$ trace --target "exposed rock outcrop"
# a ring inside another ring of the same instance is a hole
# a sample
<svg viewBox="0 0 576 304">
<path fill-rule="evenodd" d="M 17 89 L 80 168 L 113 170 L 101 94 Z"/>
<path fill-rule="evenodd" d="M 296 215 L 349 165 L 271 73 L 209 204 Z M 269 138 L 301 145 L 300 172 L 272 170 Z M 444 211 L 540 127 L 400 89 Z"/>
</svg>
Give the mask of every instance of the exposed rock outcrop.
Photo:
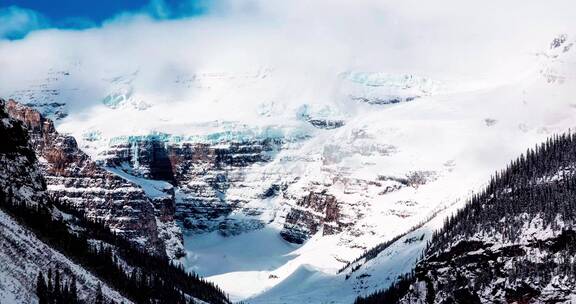
<svg viewBox="0 0 576 304">
<path fill-rule="evenodd" d="M 189 143 L 170 142 L 161 136 L 130 137 L 125 143 L 114 145 L 106 152 L 106 166 L 124 168 L 132 174 L 140 177 L 165 180 L 175 185 L 177 201 L 176 213 L 185 228 L 191 232 L 207 232 L 217 230 L 224 235 L 233 235 L 245 231 L 263 227 L 264 223 L 256 219 L 248 220 L 235 220 L 226 216 L 236 211 L 251 216 L 257 215 L 261 211 L 243 207 L 251 199 L 250 192 L 236 195 L 227 191 L 231 188 L 251 188 L 245 178 L 248 167 L 257 163 L 264 163 L 271 160 L 273 153 L 281 146 L 281 141 L 272 139 L 247 141 L 248 142 L 230 142 L 223 144 Z M 253 197 L 259 196 L 254 192 Z"/>
<path fill-rule="evenodd" d="M 345 124 L 343 120 L 339 120 L 319 119 L 309 119 L 308 122 L 312 125 L 317 128 L 324 129 L 334 129 L 342 127 Z"/>
<path fill-rule="evenodd" d="M 4 193 L 19 202 L 32 203 L 36 203 L 42 201 L 46 185 L 42 176 L 41 172 L 35 164 L 37 160 L 33 150 L 28 141 L 29 137 L 21 122 L 10 118 L 5 111 L 5 102 L 0 99 L 0 143 L 0 183 L 0 187 Z"/>
<path fill-rule="evenodd" d="M 98 285 L 102 290 L 105 297 L 116 302 L 130 302 L 92 274 L 61 253 L 48 246 L 30 230 L 14 217 L 4 211 L 5 200 L 9 200 L 14 203 L 32 206 L 46 202 L 46 184 L 44 180 L 33 148 L 29 143 L 29 135 L 21 121 L 9 117 L 5 110 L 6 102 L 0 99 L 0 167 L 0 199 L 3 206 L 0 216 L 0 276 L 0 303 L 33 303 L 38 302 L 35 286 L 38 273 L 57 268 L 62 274 L 73 275 L 77 280 L 78 295 L 81 300 L 85 301 L 94 296 Z M 28 117 L 39 118 L 35 114 Z"/>
<path fill-rule="evenodd" d="M 342 223 L 338 202 L 334 196 L 323 192 L 310 192 L 309 194 L 298 201 L 296 205 L 291 210 L 286 217 L 285 225 L 280 235 L 286 240 L 293 243 L 301 244 L 312 235 L 316 234 L 322 228 L 322 235 L 331 235 L 342 231 L 342 229 L 346 224 Z"/>
<path fill-rule="evenodd" d="M 113 230 L 140 244 L 151 251 L 162 255 L 166 254 L 166 247 L 161 236 L 159 225 L 176 227 L 173 221 L 174 201 L 169 199 L 153 203 L 142 188 L 101 168 L 87 155 L 78 148 L 76 141 L 73 137 L 60 134 L 55 130 L 53 122 L 43 117 L 38 111 L 11 100 L 6 103 L 6 110 L 10 116 L 22 122 L 24 126 L 28 129 L 32 146 L 39 158 L 41 168 L 46 180 L 48 193 L 57 197 L 64 203 L 68 204 L 84 212 L 91 219 L 102 221 Z"/>
</svg>

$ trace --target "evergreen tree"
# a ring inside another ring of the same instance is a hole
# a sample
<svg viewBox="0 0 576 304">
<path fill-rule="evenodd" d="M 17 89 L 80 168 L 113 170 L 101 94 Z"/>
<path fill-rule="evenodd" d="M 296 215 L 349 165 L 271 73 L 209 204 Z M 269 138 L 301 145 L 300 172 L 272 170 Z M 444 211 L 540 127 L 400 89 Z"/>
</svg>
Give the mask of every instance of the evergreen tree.
<svg viewBox="0 0 576 304">
<path fill-rule="evenodd" d="M 43 275 L 41 271 L 38 274 L 36 288 L 36 294 L 39 300 L 39 304 L 47 304 L 47 294 L 48 292 L 45 280 Z"/>
<path fill-rule="evenodd" d="M 46 300 L 48 304 L 53 304 L 53 292 L 54 292 L 52 280 L 52 272 L 51 267 L 48 271 L 47 284 L 47 295 Z"/>
<path fill-rule="evenodd" d="M 75 304 L 79 302 L 78 297 L 76 284 L 77 284 L 75 276 L 72 276 L 72 280 L 71 280 L 69 289 L 70 295 L 70 302 L 71 304 Z"/>
<path fill-rule="evenodd" d="M 61 285 L 62 287 L 61 281 L 60 272 L 57 268 L 55 271 L 54 286 L 53 297 L 55 302 L 60 302 L 61 298 Z"/>
<path fill-rule="evenodd" d="M 101 285 L 99 282 L 97 288 L 96 293 L 95 300 L 94 304 L 104 304 L 104 298 L 102 290 Z"/>
</svg>

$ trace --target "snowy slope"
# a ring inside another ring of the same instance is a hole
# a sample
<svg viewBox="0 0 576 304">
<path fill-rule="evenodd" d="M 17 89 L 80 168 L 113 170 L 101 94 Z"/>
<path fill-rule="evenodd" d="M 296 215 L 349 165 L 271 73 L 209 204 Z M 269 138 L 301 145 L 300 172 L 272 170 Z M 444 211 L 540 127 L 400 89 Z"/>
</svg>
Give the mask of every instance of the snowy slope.
<svg viewBox="0 0 576 304">
<path fill-rule="evenodd" d="M 0 212 L 0 228 L 2 232 L 0 236 L 1 249 L 0 260 L 0 303 L 33 303 L 37 301 L 34 287 L 36 283 L 37 275 L 41 270 L 44 274 L 50 269 L 59 269 L 68 275 L 74 275 L 77 279 L 79 290 L 79 295 L 82 300 L 90 299 L 95 295 L 98 283 L 102 286 L 103 293 L 109 298 L 117 302 L 132 303 L 124 297 L 65 256 L 46 245 L 35 237 L 33 233 L 20 225 L 4 212 Z"/>
<path fill-rule="evenodd" d="M 308 298 L 345 303 L 354 297 L 348 292 L 335 292 L 355 288 L 353 294 L 366 294 L 384 287 L 393 281 L 398 274 L 409 270 L 420 254 L 421 242 L 415 246 L 399 244 L 408 248 L 389 252 L 393 259 L 380 258 L 371 262 L 374 273 L 387 273 L 385 279 L 379 276 L 357 279 L 358 276 L 372 271 L 359 271 L 347 284 L 342 275 L 335 276 L 337 269 L 360 254 L 363 250 L 395 236 L 418 224 L 436 211 L 460 201 L 488 180 L 489 175 L 529 147 L 555 132 L 561 132 L 574 127 L 575 114 L 569 97 L 575 93 L 569 70 L 573 63 L 573 53 L 553 52 L 539 67 L 526 72 L 526 76 L 517 81 L 475 91 L 459 92 L 424 98 L 404 104 L 364 113 L 355 119 L 349 119 L 344 127 L 314 135 L 299 153 L 318 160 L 293 162 L 287 171 L 302 177 L 295 184 L 306 184 L 313 180 L 324 181 L 332 193 L 344 202 L 351 202 L 345 209 L 358 216 L 351 228 L 335 236 L 322 237 L 318 235 L 299 248 L 268 260 L 265 271 L 255 266 L 246 270 L 241 262 L 234 268 L 207 270 L 206 274 L 240 299 L 253 292 L 254 302 L 271 303 L 275 301 L 290 303 Z M 349 182 L 334 182 L 335 176 L 377 180 L 376 175 L 403 176 L 414 170 L 434 172 L 435 178 L 429 183 L 415 187 L 408 187 L 383 195 L 367 186 L 353 189 L 356 184 Z M 386 155 L 352 153 L 333 164 L 325 161 L 326 146 L 336 146 L 335 150 L 341 153 L 355 146 L 354 129 L 375 134 L 368 137 L 368 144 L 394 144 L 396 152 Z M 552 71 L 556 75 L 563 75 L 564 83 L 550 81 L 549 74 L 541 71 Z M 214 240 L 223 244 L 239 242 L 236 248 L 241 248 L 243 243 L 238 237 L 225 240 Z M 423 228 L 426 236 L 442 222 L 442 216 L 435 223 Z M 250 281 L 250 288 L 243 288 L 234 283 L 239 278 Z M 267 166 L 279 166 L 283 154 L 291 151 L 281 151 L 276 160 Z M 273 265 L 281 258 L 289 259 L 281 267 Z M 211 254 L 217 254 L 223 247 L 215 247 Z M 264 251 L 271 243 L 258 244 Z M 306 187 L 289 186 L 288 191 Z M 366 202 L 359 206 L 354 206 L 358 202 Z M 419 230 L 410 234 L 423 233 Z M 188 243 L 194 243 L 194 236 Z"/>
<path fill-rule="evenodd" d="M 378 133 L 382 141 L 394 143 L 401 152 L 373 161 L 376 165 L 369 166 L 359 161 L 358 175 L 373 172 L 392 172 L 415 168 L 437 171 L 439 176 L 433 183 L 413 189 L 408 188 L 376 199 L 372 198 L 374 203 L 368 205 L 371 215 L 359 221 L 357 225 L 370 232 L 359 238 L 342 233 L 337 240 L 322 239 L 337 248 L 331 249 L 330 245 L 317 246 L 323 242 L 313 239 L 296 251 L 297 257 L 291 259 L 292 265 L 314 265 L 316 276 L 333 275 L 338 264 L 337 259 L 350 260 L 362 250 L 350 254 L 347 248 L 357 245 L 369 247 L 380 241 L 389 239 L 423 220 L 437 208 L 448 205 L 469 194 L 469 190 L 478 189 L 493 171 L 503 166 L 516 155 L 552 133 L 563 131 L 574 126 L 574 113 L 569 97 L 573 94 L 574 87 L 566 83 L 549 82 L 549 76 L 540 74 L 540 69 L 535 69 L 518 82 L 472 92 L 465 92 L 425 99 L 402 105 L 359 118 L 357 124 L 364 124 L 371 129 L 383 125 Z M 569 81 L 574 78 L 563 71 L 572 64 L 574 55 L 562 53 L 551 61 L 545 61 L 541 70 L 553 70 Z M 309 282 L 282 289 L 278 288 L 262 295 L 263 302 L 281 298 L 284 293 L 298 295 L 300 287 L 311 286 L 313 293 L 320 295 L 322 290 Z M 397 201 L 417 201 L 416 206 L 403 207 L 413 215 L 404 219 L 396 215 L 399 211 Z M 384 287 L 386 283 L 395 278 L 395 272 L 391 272 L 388 281 L 377 280 L 357 292 L 368 292 Z M 297 267 L 286 266 L 269 272 L 271 274 L 296 271 Z M 304 176 L 323 176 L 308 165 Z M 336 135 L 323 140 L 331 143 L 346 142 Z M 283 279 L 281 274 L 279 279 L 269 279 L 262 283 L 263 288 Z M 227 286 L 224 279 L 226 273 L 213 278 L 223 286 Z M 348 122 L 346 126 L 332 133 L 341 134 L 355 122 Z M 380 267 L 390 267 L 398 261 L 393 260 Z M 332 257 L 332 268 L 325 266 L 331 262 L 325 257 Z M 322 147 L 317 141 L 312 147 Z M 407 264 L 403 271 L 407 271 L 411 268 Z M 234 272 L 230 277 L 242 275 Z M 414 253 L 412 262 L 419 253 Z M 356 195 L 345 194 L 343 190 L 339 195 Z M 332 187 L 335 194 L 338 187 Z M 325 298 L 330 299 L 329 291 Z"/>
<path fill-rule="evenodd" d="M 309 303 L 352 303 L 359 295 L 364 296 L 385 288 L 396 281 L 398 276 L 410 272 L 420 257 L 433 232 L 442 227 L 445 217 L 461 206 L 461 203 L 456 203 L 440 213 L 417 229 L 403 236 L 380 252 L 374 259 L 362 259 L 336 273 L 332 271 L 327 272 L 307 264 L 301 266 L 280 283 L 260 294 L 254 296 L 246 301 L 249 303 L 295 303 L 302 301 Z"/>
</svg>

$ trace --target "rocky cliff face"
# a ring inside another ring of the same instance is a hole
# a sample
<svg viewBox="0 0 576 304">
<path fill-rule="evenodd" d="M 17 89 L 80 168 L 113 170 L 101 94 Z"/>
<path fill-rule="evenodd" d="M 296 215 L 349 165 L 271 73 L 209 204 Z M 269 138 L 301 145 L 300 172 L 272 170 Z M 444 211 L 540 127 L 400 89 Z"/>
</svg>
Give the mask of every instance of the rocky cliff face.
<svg viewBox="0 0 576 304">
<path fill-rule="evenodd" d="M 40 271 L 45 272 L 49 269 L 58 269 L 68 276 L 75 275 L 80 299 L 87 301 L 95 295 L 97 286 L 101 286 L 106 298 L 118 302 L 130 303 L 131 302 L 109 287 L 103 282 L 59 252 L 48 246 L 36 237 L 34 233 L 3 211 L 0 211 L 0 276 L 0 303 L 34 303 L 38 301 L 35 290 L 37 276 Z M 10 118 L 6 112 L 6 102 L 0 99 L 0 166 L 0 194 L 2 200 L 7 199 L 20 204 L 33 205 L 43 203 L 46 199 L 46 183 L 43 178 L 43 172 L 38 165 L 38 161 L 33 148 L 29 143 L 29 133 L 24 127 L 22 121 Z M 30 119 L 41 117 L 31 112 L 23 113 Z"/>
<path fill-rule="evenodd" d="M 176 255 L 178 245 L 173 242 L 174 238 L 173 234 L 179 232 L 173 220 L 174 200 L 170 198 L 152 201 L 141 187 L 127 180 L 113 174 L 100 167 L 78 148 L 76 141 L 73 137 L 60 134 L 56 132 L 52 121 L 45 118 L 34 109 L 21 105 L 11 100 L 6 103 L 6 110 L 10 116 L 22 122 L 29 132 L 32 146 L 39 158 L 41 170 L 46 180 L 48 193 L 57 197 L 63 202 L 81 210 L 90 218 L 102 221 L 113 230 L 122 235 L 139 243 L 146 248 L 158 254 Z M 171 242 L 168 252 L 166 246 L 167 240 Z"/>
<path fill-rule="evenodd" d="M 334 196 L 323 192 L 319 193 L 311 192 L 308 195 L 299 200 L 294 208 L 288 213 L 281 235 L 286 240 L 291 242 L 301 244 L 310 236 L 315 234 L 322 229 L 322 235 L 330 235 L 338 233 L 342 231 L 342 227 L 347 226 L 341 220 L 339 204 Z"/>
<path fill-rule="evenodd" d="M 193 234 L 217 231 L 223 235 L 234 235 L 263 227 L 268 223 L 277 224 L 281 230 L 280 235 L 287 241 L 300 244 L 315 234 L 331 235 L 343 232 L 343 242 L 350 243 L 358 236 L 366 233 L 366 227 L 361 221 L 369 211 L 367 207 L 371 201 L 397 191 L 411 191 L 437 178 L 434 171 L 410 171 L 398 176 L 378 175 L 366 178 L 357 178 L 340 167 L 345 160 L 354 157 L 388 157 L 396 152 L 395 146 L 374 144 L 369 136 L 358 131 L 353 133 L 348 141 L 319 147 L 321 154 L 301 154 L 300 147 L 308 142 L 298 140 L 292 141 L 282 138 L 270 138 L 224 139 L 211 142 L 191 141 L 166 134 L 154 134 L 111 139 L 110 144 L 101 154 L 101 160 L 105 166 L 141 179 L 155 180 L 160 179 L 172 185 L 176 202 L 176 217 L 186 231 Z M 388 212 L 389 216 L 402 219 L 412 216 L 410 211 L 417 202 L 407 200 L 396 202 Z M 165 209 L 164 215 L 172 211 Z"/>
<path fill-rule="evenodd" d="M 106 152 L 105 164 L 110 167 L 119 168 L 133 175 L 148 179 L 159 179 L 173 184 L 176 197 L 176 213 L 186 229 L 191 232 L 207 232 L 217 230 L 224 235 L 236 234 L 246 230 L 262 227 L 263 223 L 257 220 L 235 220 L 226 216 L 235 211 L 252 217 L 260 211 L 244 207 L 249 200 L 257 197 L 259 193 L 248 191 L 236 196 L 230 188 L 250 188 L 246 175 L 249 167 L 255 164 L 269 162 L 271 156 L 281 143 L 270 139 L 261 141 L 235 142 L 215 145 L 200 143 L 179 143 L 169 142 L 160 136 L 132 137 L 125 143 L 114 145 Z"/>
<path fill-rule="evenodd" d="M 33 150 L 28 143 L 29 136 L 23 127 L 21 122 L 17 120 L 11 119 L 5 111 L 5 102 L 0 99 L 0 142 L 3 142 L 0 146 L 0 187 L 5 194 L 20 202 L 31 203 L 36 203 L 42 201 L 46 184 L 43 179 L 41 172 L 36 165 L 37 160 Z"/>
</svg>

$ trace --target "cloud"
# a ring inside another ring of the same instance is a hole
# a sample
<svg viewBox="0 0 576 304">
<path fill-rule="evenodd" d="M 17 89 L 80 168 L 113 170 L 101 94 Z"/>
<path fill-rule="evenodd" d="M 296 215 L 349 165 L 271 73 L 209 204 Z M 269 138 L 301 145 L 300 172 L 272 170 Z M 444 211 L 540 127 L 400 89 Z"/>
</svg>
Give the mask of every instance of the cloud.
<svg viewBox="0 0 576 304">
<path fill-rule="evenodd" d="M 510 0 L 505 3 L 493 0 L 465 4 L 455 0 L 441 0 L 425 4 L 416 0 L 392 1 L 360 0 L 356 1 L 328 0 L 309 1 L 299 0 L 287 1 L 265 0 L 214 0 L 210 6 L 204 6 L 205 14 L 194 17 L 167 21 L 182 12 L 160 0 L 154 0 L 139 12 L 128 12 L 109 20 L 100 28 L 92 28 L 82 32 L 56 31 L 52 30 L 37 39 L 31 36 L 26 45 L 59 40 L 64 40 L 74 53 L 85 53 L 85 44 L 75 44 L 73 40 L 97 41 L 101 39 L 132 42 L 112 51 L 112 45 L 94 45 L 100 55 L 87 51 L 94 56 L 146 65 L 147 61 L 137 63 L 133 58 L 120 58 L 128 50 L 138 58 L 146 58 L 145 54 L 161 49 L 165 53 L 154 53 L 156 62 L 172 61 L 173 53 L 186 53 L 193 57 L 185 60 L 208 62 L 225 62 L 248 57 L 273 64 L 295 61 L 310 61 L 321 68 L 327 68 L 332 65 L 357 65 L 363 68 L 370 66 L 377 70 L 386 68 L 408 69 L 420 67 L 424 70 L 465 69 L 491 67 L 484 64 L 532 52 L 560 33 L 568 30 L 575 23 L 568 14 L 576 5 L 569 1 L 554 1 L 554 5 L 537 1 Z M 3 11 L 0 33 L 13 35 L 44 27 L 43 18 L 36 13 L 12 7 Z M 170 45 L 171 49 L 164 50 L 157 44 Z M 233 47 L 235 51 L 231 59 L 228 49 Z M 244 64 L 242 59 L 233 64 Z"/>
<path fill-rule="evenodd" d="M 0 39 L 4 38 L 9 39 L 17 39 L 26 36 L 29 32 L 43 28 L 46 28 L 49 24 L 47 19 L 41 14 L 33 10 L 22 8 L 15 6 L 8 6 L 10 7 L 0 8 Z"/>
<path fill-rule="evenodd" d="M 573 0 L 555 0 L 551 2 L 516 0 L 503 1 L 489 0 L 471 3 L 458 0 L 417 1 L 413 0 L 315 0 L 220 0 L 189 7 L 203 10 L 203 14 L 192 17 L 172 19 L 179 12 L 162 1 L 155 1 L 145 9 L 109 20 L 100 27 L 81 30 L 39 30 L 19 41 L 0 43 L 0 93 L 26 87 L 32 79 L 40 79 L 55 68 L 69 70 L 73 76 L 60 86 L 82 88 L 87 92 L 69 103 L 93 104 L 108 90 L 103 80 L 118 75 L 130 75 L 138 70 L 138 77 L 131 84 L 147 103 L 189 103 L 197 108 L 215 100 L 228 113 L 237 106 L 273 101 L 300 104 L 306 102 L 336 102 L 338 88 L 337 75 L 349 70 L 421 75 L 441 80 L 459 79 L 501 81 L 522 73 L 534 66 L 536 52 L 546 48 L 551 39 L 576 27 L 576 21 L 570 14 L 576 7 Z M 234 77 L 263 69 L 272 70 L 272 80 L 261 82 L 256 89 L 247 83 L 232 84 Z M 210 83 L 175 87 L 178 77 L 193 78 L 195 74 L 209 75 Z M 235 114 L 248 111 L 251 107 L 243 106 Z M 225 72 L 230 74 L 217 81 L 217 76 Z"/>
</svg>

